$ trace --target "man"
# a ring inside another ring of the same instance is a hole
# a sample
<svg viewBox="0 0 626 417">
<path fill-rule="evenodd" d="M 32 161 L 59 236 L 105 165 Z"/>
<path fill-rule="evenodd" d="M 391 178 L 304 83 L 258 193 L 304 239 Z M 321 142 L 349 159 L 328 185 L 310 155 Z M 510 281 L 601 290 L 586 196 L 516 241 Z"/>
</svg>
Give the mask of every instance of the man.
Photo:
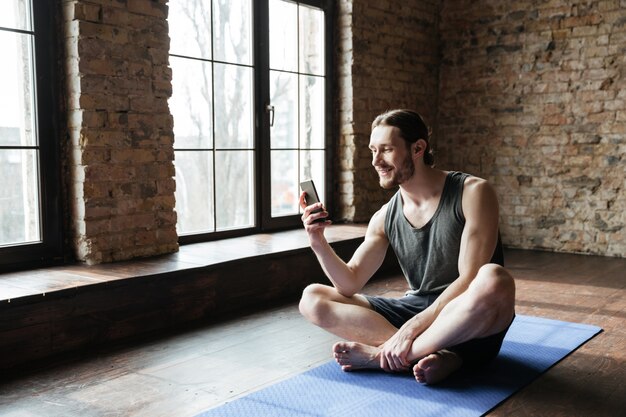
<svg viewBox="0 0 626 417">
<path fill-rule="evenodd" d="M 456 172 L 447 172 L 434 168 L 429 142 L 429 131 L 419 114 L 409 110 L 392 110 L 377 117 L 373 122 L 369 146 L 381 186 L 386 189 L 399 186 L 399 190 L 391 200 L 372 216 L 364 240 L 347 264 L 337 256 L 324 237 L 324 230 L 331 222 L 317 220 L 328 216 L 327 211 L 313 212 L 324 207 L 320 203 L 306 206 L 304 192 L 299 199 L 304 211 L 302 218 L 311 246 L 332 285 L 312 284 L 305 289 L 300 304 L 300 311 L 309 321 L 347 340 L 333 345 L 334 358 L 343 370 L 378 369 L 390 372 L 412 372 L 418 382 L 432 384 L 439 382 L 462 366 L 480 367 L 497 355 L 504 337 L 514 317 L 515 284 L 512 277 L 502 266 L 502 249 L 499 242 L 497 197 L 493 189 L 485 180 Z M 411 288 L 404 297 L 397 299 L 367 296 L 358 293 L 381 265 L 390 243 Z"/>
</svg>

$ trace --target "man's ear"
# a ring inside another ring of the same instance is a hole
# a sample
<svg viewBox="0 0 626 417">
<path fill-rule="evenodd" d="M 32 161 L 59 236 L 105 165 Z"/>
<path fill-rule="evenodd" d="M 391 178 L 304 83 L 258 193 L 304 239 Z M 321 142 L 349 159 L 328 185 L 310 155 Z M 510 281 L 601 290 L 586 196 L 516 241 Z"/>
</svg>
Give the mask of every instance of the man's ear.
<svg viewBox="0 0 626 417">
<path fill-rule="evenodd" d="M 427 145 L 426 141 L 422 139 L 419 139 L 412 145 L 415 156 L 423 156 L 424 153 L 427 147 Z"/>
</svg>

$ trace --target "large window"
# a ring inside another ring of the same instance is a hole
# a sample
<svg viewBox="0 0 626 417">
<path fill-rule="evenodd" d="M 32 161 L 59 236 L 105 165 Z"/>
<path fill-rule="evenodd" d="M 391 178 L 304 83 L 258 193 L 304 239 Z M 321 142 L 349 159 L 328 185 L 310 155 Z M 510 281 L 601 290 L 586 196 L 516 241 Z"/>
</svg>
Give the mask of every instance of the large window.
<svg viewBox="0 0 626 417">
<path fill-rule="evenodd" d="M 299 220 L 299 181 L 313 177 L 321 195 L 325 195 L 328 181 L 326 162 L 329 158 L 327 142 L 328 53 L 327 8 L 324 2 L 299 2 L 279 0 L 169 0 L 170 62 L 173 73 L 173 94 L 169 104 L 174 118 L 175 147 L 177 228 L 182 242 L 207 239 L 295 225 Z"/>
<path fill-rule="evenodd" d="M 0 67 L 0 183 L 0 269 L 36 260 L 52 259 L 60 255 L 60 233 L 58 183 L 58 156 L 54 115 L 54 91 L 55 81 L 52 76 L 54 63 L 52 33 L 54 11 L 47 2 L 32 2 L 27 0 L 3 0 L 0 4 L 0 55 L 5 60 Z"/>
</svg>

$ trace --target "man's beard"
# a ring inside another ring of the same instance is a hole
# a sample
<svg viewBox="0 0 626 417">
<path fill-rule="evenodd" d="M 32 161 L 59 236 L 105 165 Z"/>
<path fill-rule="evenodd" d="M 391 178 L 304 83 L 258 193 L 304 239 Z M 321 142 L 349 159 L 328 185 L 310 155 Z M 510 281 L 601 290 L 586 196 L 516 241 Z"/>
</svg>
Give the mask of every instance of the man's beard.
<svg viewBox="0 0 626 417">
<path fill-rule="evenodd" d="M 410 155 L 407 156 L 400 167 L 393 171 L 393 175 L 389 178 L 384 178 L 379 176 L 379 183 L 382 188 L 386 189 L 390 189 L 395 187 L 401 184 L 406 181 L 412 177 L 415 171 L 415 167 L 412 159 Z"/>
</svg>

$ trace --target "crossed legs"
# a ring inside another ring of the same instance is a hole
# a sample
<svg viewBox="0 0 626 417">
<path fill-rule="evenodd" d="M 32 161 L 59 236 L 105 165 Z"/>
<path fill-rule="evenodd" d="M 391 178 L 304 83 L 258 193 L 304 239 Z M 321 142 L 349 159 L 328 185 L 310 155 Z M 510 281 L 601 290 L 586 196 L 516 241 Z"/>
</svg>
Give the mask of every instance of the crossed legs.
<svg viewBox="0 0 626 417">
<path fill-rule="evenodd" d="M 515 286 L 513 279 L 505 269 L 497 265 L 490 264 L 482 267 L 476 277 L 465 292 L 446 305 L 431 326 L 414 340 L 408 358 L 410 362 L 414 363 L 413 372 L 418 382 L 435 383 L 444 379 L 462 365 L 461 357 L 444 349 L 472 339 L 485 337 L 504 331 L 512 320 L 514 313 Z M 311 322 L 349 341 L 336 343 L 333 348 L 335 358 L 345 371 L 367 368 L 380 369 L 380 346 L 398 330 L 382 316 L 372 309 L 365 297 L 358 295 L 349 298 L 341 295 L 332 287 L 315 284 L 305 288 L 300 305 L 300 312 Z"/>
<path fill-rule="evenodd" d="M 389 322 L 381 315 L 373 310 L 366 298 L 358 293 L 349 298 L 339 294 L 335 288 L 319 284 L 312 284 L 305 288 L 299 307 L 301 314 L 314 324 L 342 338 L 372 346 L 380 346 L 399 330 Z"/>
</svg>

